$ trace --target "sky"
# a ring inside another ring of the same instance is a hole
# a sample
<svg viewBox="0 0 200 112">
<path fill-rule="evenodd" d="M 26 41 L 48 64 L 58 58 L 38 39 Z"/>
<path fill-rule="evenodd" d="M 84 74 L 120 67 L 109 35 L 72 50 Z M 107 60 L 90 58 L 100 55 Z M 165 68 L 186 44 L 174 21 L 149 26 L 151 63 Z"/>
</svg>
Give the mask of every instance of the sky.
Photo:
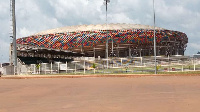
<svg viewBox="0 0 200 112">
<path fill-rule="evenodd" d="M 76 25 L 91 24 L 106 24 L 106 13 L 105 9 L 104 0 L 15 0 L 16 4 L 16 11 L 17 33 L 17 38 L 25 37 L 41 31 L 60 27 Z M 155 0 L 156 26 L 171 30 L 180 31 L 186 33 L 188 37 L 189 41 L 186 50 L 185 55 L 190 56 L 197 53 L 200 49 L 200 0 Z M 153 25 L 153 0 L 111 0 L 108 6 L 108 23 L 125 23 L 136 24 Z M 0 62 L 9 62 L 9 45 L 12 40 L 10 37 L 11 29 L 10 4 L 10 0 L 0 0 Z"/>
</svg>

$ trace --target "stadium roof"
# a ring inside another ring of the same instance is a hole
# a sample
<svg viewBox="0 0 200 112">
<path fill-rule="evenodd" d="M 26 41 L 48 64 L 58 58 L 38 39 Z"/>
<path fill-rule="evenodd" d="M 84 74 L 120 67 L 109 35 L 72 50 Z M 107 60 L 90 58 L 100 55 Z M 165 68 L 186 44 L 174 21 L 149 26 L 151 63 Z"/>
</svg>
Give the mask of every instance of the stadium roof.
<svg viewBox="0 0 200 112">
<path fill-rule="evenodd" d="M 116 24 L 107 24 L 109 25 L 104 24 L 90 25 L 84 25 L 70 26 L 64 27 L 53 29 L 48 30 L 44 31 L 34 34 L 34 35 L 38 35 L 53 34 L 60 33 L 69 32 L 84 31 L 88 31 L 103 30 L 126 30 L 130 29 L 128 30 L 133 29 L 153 29 L 155 28 L 152 26 L 147 25 L 131 24 L 123 24 L 125 23 L 121 24 L 120 23 Z M 158 30 L 165 30 L 162 28 L 157 27 L 154 29 Z"/>
</svg>

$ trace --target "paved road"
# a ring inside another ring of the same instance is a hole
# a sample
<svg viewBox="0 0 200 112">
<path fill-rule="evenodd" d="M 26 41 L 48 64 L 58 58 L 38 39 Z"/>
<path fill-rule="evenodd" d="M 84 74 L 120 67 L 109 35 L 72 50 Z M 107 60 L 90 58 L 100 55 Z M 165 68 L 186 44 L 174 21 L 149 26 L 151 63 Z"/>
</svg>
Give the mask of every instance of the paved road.
<svg viewBox="0 0 200 112">
<path fill-rule="evenodd" d="M 64 78 L 42 79 L 0 79 L 0 112 L 200 112 L 200 76 L 157 76 L 159 77 L 152 76 L 147 77 L 123 77 L 119 78 L 115 77 L 107 77 L 97 78 L 93 77 L 81 78 Z"/>
</svg>

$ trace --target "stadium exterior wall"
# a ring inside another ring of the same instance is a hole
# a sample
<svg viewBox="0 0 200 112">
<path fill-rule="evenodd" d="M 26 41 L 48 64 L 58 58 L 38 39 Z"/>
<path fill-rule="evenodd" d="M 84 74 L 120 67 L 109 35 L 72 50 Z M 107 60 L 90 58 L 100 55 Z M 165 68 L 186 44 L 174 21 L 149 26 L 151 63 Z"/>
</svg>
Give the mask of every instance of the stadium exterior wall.
<svg viewBox="0 0 200 112">
<path fill-rule="evenodd" d="M 92 27 L 89 25 L 76 26 L 64 28 L 50 30 L 45 32 L 43 32 L 30 36 L 17 39 L 18 52 L 18 56 L 29 56 L 30 54 L 33 56 L 40 56 L 51 58 L 53 54 L 54 58 L 56 53 L 65 57 L 78 57 L 76 56 L 99 57 L 97 56 L 104 57 L 105 55 L 106 41 L 108 38 L 109 46 L 109 56 L 115 57 L 119 57 L 148 56 L 153 56 L 153 39 L 154 35 L 152 27 L 143 25 L 140 27 L 139 25 L 121 24 L 111 24 L 107 27 L 104 25 L 97 25 Z M 157 51 L 157 55 L 166 55 L 164 56 L 172 55 L 184 55 L 184 51 L 186 50 L 188 39 L 186 34 L 178 31 L 174 31 L 161 28 L 156 28 L 156 37 Z M 45 52 L 40 52 L 41 48 L 43 51 L 45 48 Z M 25 52 L 30 50 L 30 53 Z"/>
</svg>

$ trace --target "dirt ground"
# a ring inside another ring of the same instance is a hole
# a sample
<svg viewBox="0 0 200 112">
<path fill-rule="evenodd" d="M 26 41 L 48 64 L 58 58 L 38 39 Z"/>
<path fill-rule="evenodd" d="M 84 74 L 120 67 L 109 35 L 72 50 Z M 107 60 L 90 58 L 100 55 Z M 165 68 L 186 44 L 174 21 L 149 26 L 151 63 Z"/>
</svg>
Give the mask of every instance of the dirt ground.
<svg viewBox="0 0 200 112">
<path fill-rule="evenodd" d="M 200 112 L 200 76 L 149 76 L 147 77 L 102 77 L 68 78 L 61 78 L 29 79 L 0 79 L 0 112 Z"/>
</svg>

